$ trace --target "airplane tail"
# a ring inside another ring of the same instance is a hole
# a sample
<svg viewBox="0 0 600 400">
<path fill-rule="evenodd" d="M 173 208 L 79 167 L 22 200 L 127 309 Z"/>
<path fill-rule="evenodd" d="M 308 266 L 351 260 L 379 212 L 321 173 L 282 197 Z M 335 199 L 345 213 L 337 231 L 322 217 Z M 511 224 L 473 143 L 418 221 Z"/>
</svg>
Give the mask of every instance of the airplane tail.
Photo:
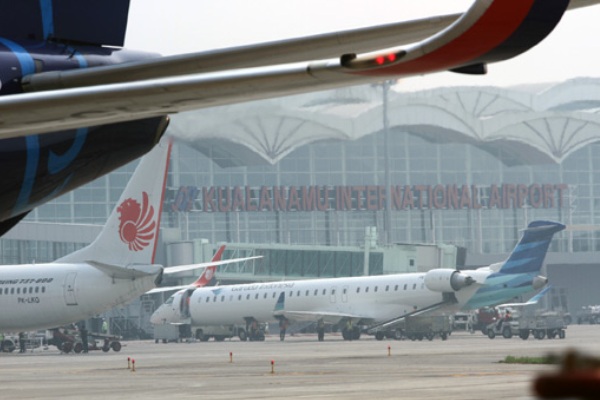
<svg viewBox="0 0 600 400">
<path fill-rule="evenodd" d="M 44 40 L 50 40 L 69 43 L 81 43 L 97 45 L 123 46 L 126 32 L 129 10 L 129 0 L 50 0 L 26 1 L 0 0 L 3 11 L 0 15 L 0 36 L 11 39 Z"/>
<path fill-rule="evenodd" d="M 203 272 L 200 276 L 192 285 L 196 287 L 214 286 L 216 281 L 215 274 L 217 265 L 211 265 L 206 267 Z M 223 253 L 225 249 L 225 245 L 222 245 L 217 251 L 213 257 L 211 261 L 220 261 Z"/>
<path fill-rule="evenodd" d="M 134 264 L 153 264 L 158 240 L 161 215 L 171 147 L 171 143 L 163 140 L 150 152 L 143 157 L 130 179 L 124 191 L 99 235 L 91 244 L 54 262 L 73 263 L 91 261 L 104 264 L 124 266 Z"/>
<path fill-rule="evenodd" d="M 546 254 L 554 234 L 565 229 L 565 225 L 556 222 L 548 221 L 532 221 L 524 231 L 523 236 L 509 257 L 500 268 L 499 273 L 507 274 L 534 273 L 538 272 L 541 268 Z"/>
</svg>

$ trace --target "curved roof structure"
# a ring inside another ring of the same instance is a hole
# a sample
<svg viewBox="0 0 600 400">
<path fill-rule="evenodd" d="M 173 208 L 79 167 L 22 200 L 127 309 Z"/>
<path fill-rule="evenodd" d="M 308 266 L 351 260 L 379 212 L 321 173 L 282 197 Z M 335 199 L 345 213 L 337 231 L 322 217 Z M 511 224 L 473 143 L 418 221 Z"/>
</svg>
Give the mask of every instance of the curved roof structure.
<svg viewBox="0 0 600 400">
<path fill-rule="evenodd" d="M 434 142 L 465 142 L 486 150 L 502 148 L 502 161 L 510 165 L 520 164 L 559 163 L 574 152 L 590 143 L 600 140 L 600 79 L 579 78 L 538 90 L 529 88 L 465 87 L 451 87 L 415 92 L 401 92 L 401 83 L 387 91 L 387 107 L 384 103 L 383 85 L 364 86 L 215 108 L 181 114 L 173 117 L 170 133 L 206 154 L 223 167 L 277 162 L 296 149 L 307 144 L 325 140 L 353 140 L 382 131 L 385 106 L 391 132 L 410 132 Z"/>
</svg>

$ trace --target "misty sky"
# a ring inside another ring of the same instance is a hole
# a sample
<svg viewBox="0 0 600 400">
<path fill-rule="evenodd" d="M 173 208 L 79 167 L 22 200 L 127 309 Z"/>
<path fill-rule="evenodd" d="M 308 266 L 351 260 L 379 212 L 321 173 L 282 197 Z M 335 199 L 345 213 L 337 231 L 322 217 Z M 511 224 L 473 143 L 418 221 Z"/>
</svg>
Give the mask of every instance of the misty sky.
<svg viewBox="0 0 600 400">
<path fill-rule="evenodd" d="M 156 51 L 164 55 L 199 51 L 307 35 L 462 11 L 471 4 L 472 0 L 273 0 L 131 0 L 131 6 L 126 46 L 133 49 Z M 490 66 L 488 75 L 484 77 L 463 76 L 450 73 L 442 73 L 405 79 L 401 84 L 408 89 L 415 89 L 453 85 L 484 85 L 505 86 L 524 83 L 557 82 L 580 76 L 600 77 L 600 43 L 597 39 L 600 33 L 600 5 L 568 12 L 554 32 L 540 45 L 518 58 Z"/>
</svg>

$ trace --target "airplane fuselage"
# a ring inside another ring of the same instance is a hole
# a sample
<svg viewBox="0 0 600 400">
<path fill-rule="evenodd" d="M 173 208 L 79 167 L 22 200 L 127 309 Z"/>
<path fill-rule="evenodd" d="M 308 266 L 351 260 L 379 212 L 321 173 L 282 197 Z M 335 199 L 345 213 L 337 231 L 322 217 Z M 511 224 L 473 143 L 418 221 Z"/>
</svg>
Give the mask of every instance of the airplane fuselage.
<svg viewBox="0 0 600 400">
<path fill-rule="evenodd" d="M 154 116 L 150 118 L 46 134 L 0 140 L 0 168 L 4 171 L 11 171 L 0 176 L 0 185 L 3 189 L 0 199 L 0 222 L 15 220 L 38 205 L 61 195 L 125 164 L 148 152 L 159 140 L 167 126 L 167 116 Z M 17 42 L 0 37 L 0 96 L 8 96 L 23 93 L 22 78 L 33 73 L 95 67 L 145 59 L 156 55 L 151 54 L 92 46 L 70 46 L 49 42 Z M 7 230 L 0 225 L 0 234 Z M 10 228 L 11 224 L 7 223 L 6 228 Z"/>
<path fill-rule="evenodd" d="M 134 279 L 114 279 L 101 271 L 87 264 L 40 264 L 0 266 L 0 331 L 7 332 L 51 328 L 65 324 L 78 321 L 129 301 L 155 286 L 156 274 Z M 144 266 L 145 271 L 158 273 L 160 266 Z"/>
<path fill-rule="evenodd" d="M 425 273 L 409 273 L 404 274 L 364 277 L 339 278 L 236 285 L 195 289 L 190 296 L 189 307 L 189 316 L 192 326 L 209 325 L 242 324 L 249 318 L 261 321 L 274 321 L 279 311 L 283 311 L 286 317 L 295 320 L 313 321 L 323 318 L 329 322 L 336 322 L 347 316 L 357 320 L 380 322 L 426 308 L 444 301 L 443 293 L 429 290 L 424 283 Z M 183 310 L 181 295 L 175 295 L 171 304 L 165 304 L 153 314 L 153 323 L 180 323 L 186 316 Z M 468 287 L 460 290 L 465 298 L 471 297 L 477 289 Z M 276 310 L 276 304 L 282 292 L 285 296 L 285 303 L 282 310 Z"/>
</svg>

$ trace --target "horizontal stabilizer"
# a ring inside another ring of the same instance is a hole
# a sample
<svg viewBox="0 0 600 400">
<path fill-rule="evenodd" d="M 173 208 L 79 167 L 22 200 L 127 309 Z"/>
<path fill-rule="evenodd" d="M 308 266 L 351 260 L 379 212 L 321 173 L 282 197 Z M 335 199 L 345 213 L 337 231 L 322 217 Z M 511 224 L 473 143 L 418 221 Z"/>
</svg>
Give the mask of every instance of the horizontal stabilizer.
<svg viewBox="0 0 600 400">
<path fill-rule="evenodd" d="M 170 274 L 187 271 L 203 268 L 210 266 L 217 266 L 246 261 L 256 259 L 262 258 L 262 256 L 253 256 L 251 257 L 239 258 L 220 261 L 213 261 L 202 263 L 185 265 L 170 267 L 165 268 L 164 273 L 166 274 Z"/>
<path fill-rule="evenodd" d="M 145 277 L 158 274 L 163 266 L 157 265 L 144 265 L 124 267 L 92 261 L 86 261 L 86 263 L 101 271 L 107 275 L 115 279 L 129 279 Z"/>
</svg>

